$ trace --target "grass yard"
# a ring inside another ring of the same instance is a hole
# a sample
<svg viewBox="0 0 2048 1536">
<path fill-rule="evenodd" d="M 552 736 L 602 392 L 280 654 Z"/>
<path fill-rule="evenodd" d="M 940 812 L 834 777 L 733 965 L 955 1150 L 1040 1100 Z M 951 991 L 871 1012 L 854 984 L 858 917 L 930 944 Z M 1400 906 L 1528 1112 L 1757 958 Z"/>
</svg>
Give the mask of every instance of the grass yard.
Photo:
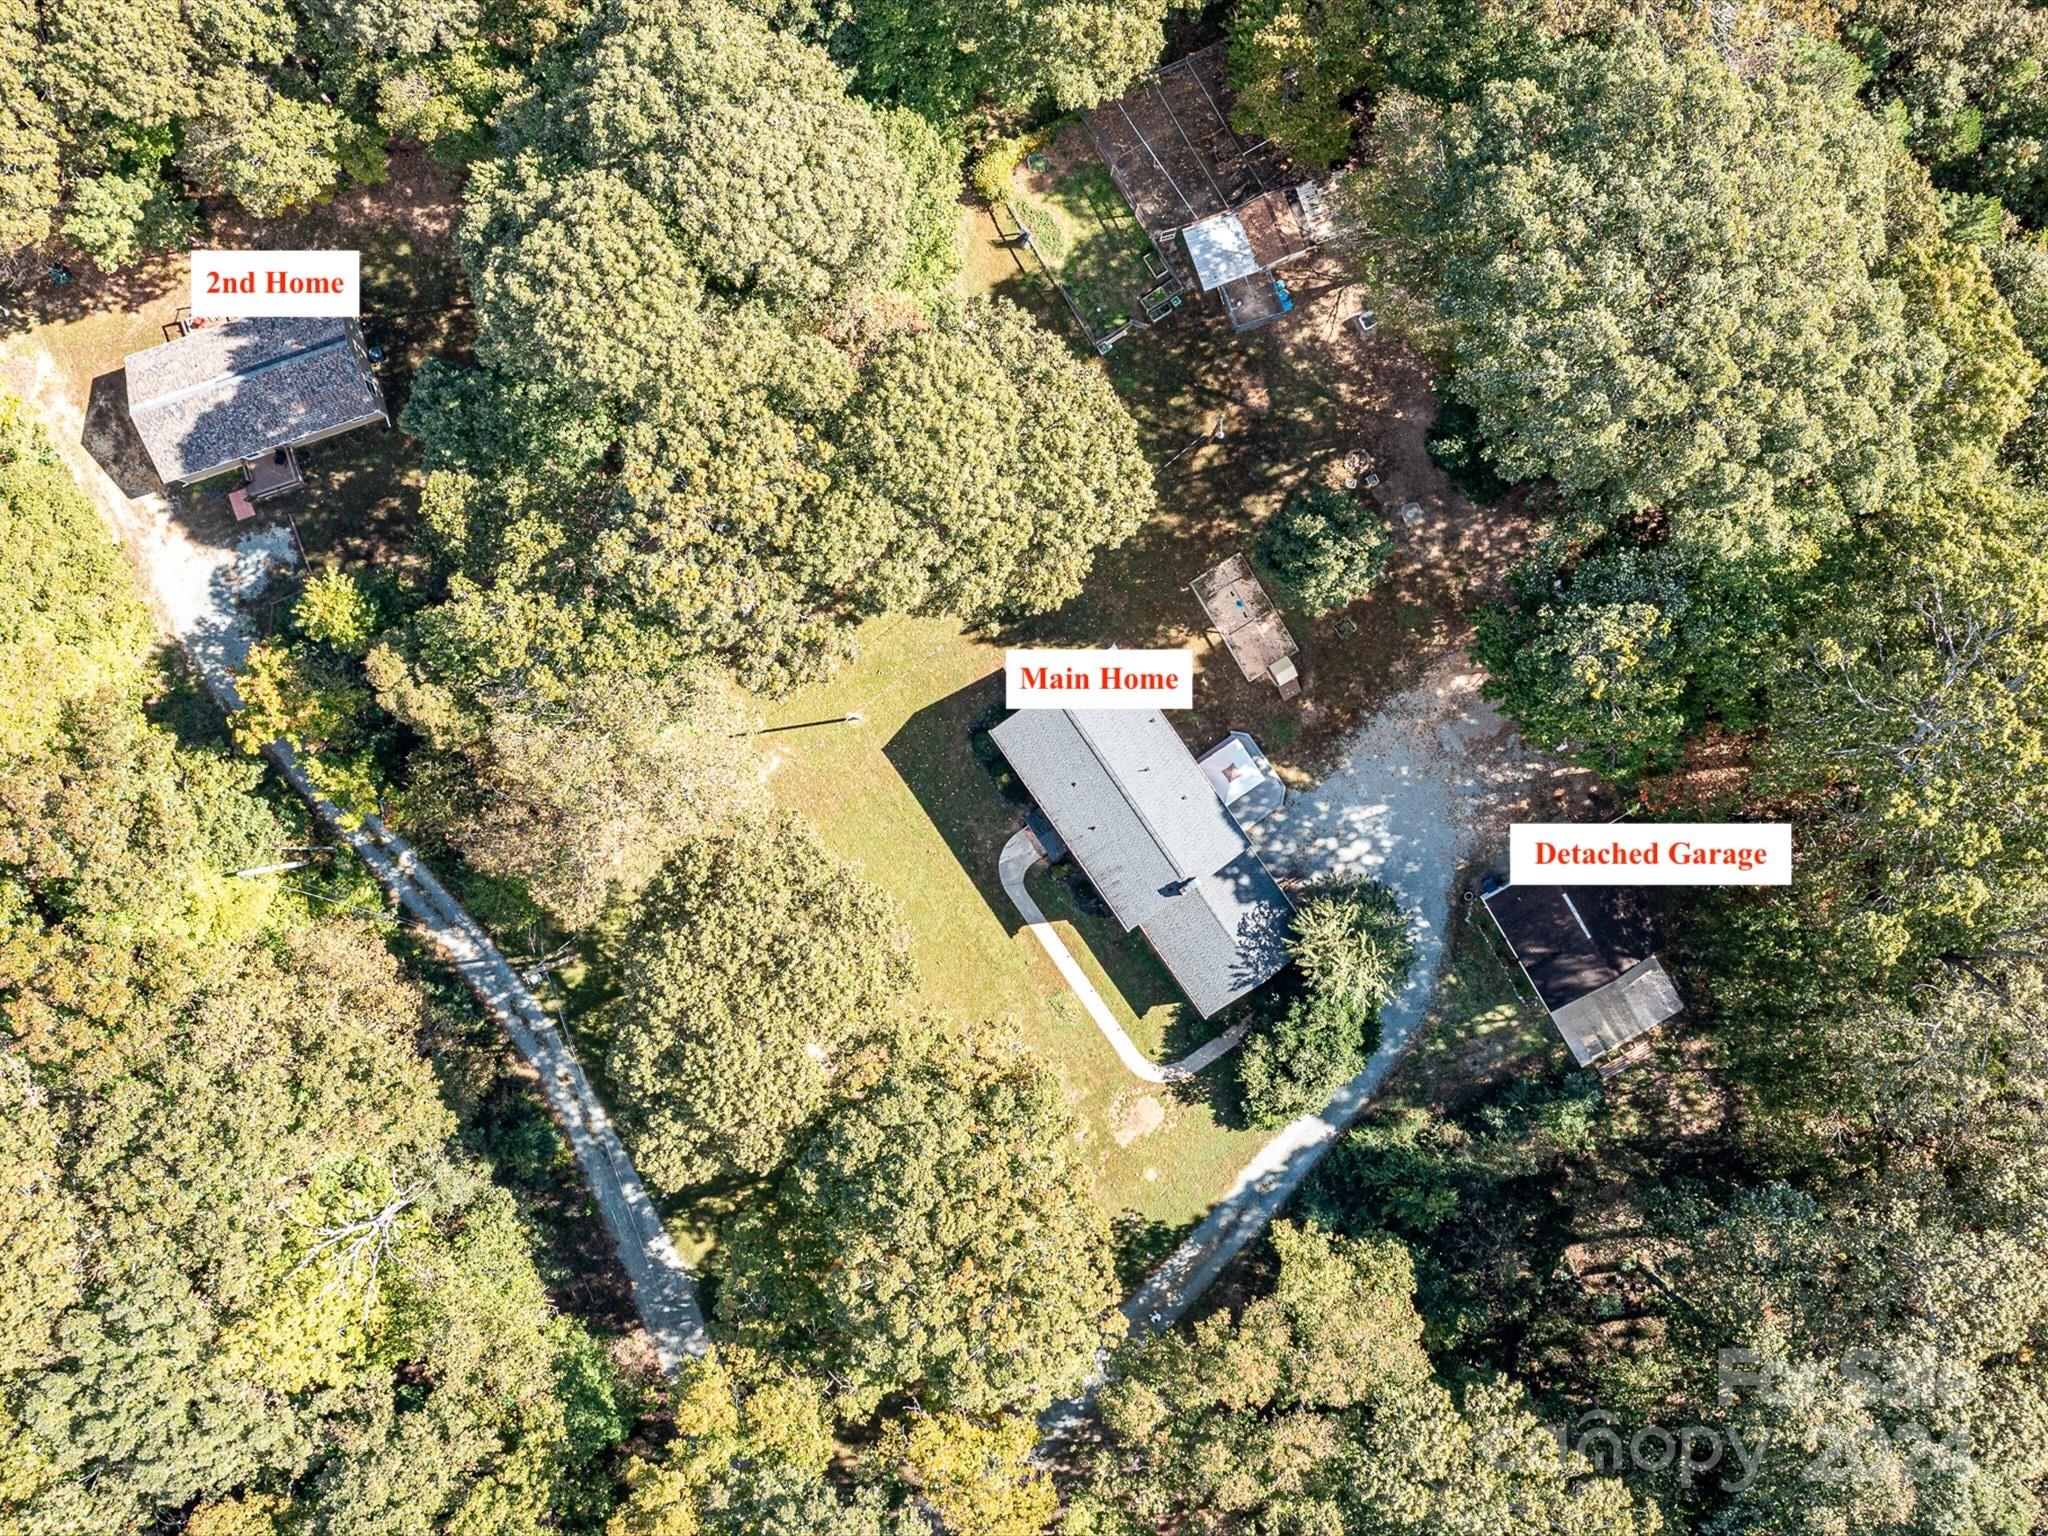
<svg viewBox="0 0 2048 1536">
<path fill-rule="evenodd" d="M 1133 1041 L 1153 1060 L 1174 1061 L 1216 1036 L 1236 1020 L 1242 1003 L 1204 1021 L 1187 1002 L 1169 972 L 1140 934 L 1125 935 L 1119 923 L 1096 902 L 1096 911 L 1085 911 L 1073 888 L 1074 870 L 1070 864 L 1034 870 L 1027 882 L 1031 894 Z"/>
<path fill-rule="evenodd" d="M 1182 1094 L 1138 1083 L 1123 1069 L 1010 906 L 997 879 L 997 854 L 1018 823 L 1019 810 L 973 750 L 973 725 L 1001 697 L 1001 650 L 963 635 L 950 620 L 879 619 L 864 631 L 859 662 L 777 704 L 759 742 L 770 765 L 769 784 L 780 802 L 811 820 L 832 850 L 853 862 L 902 904 L 925 996 L 955 1016 L 1009 1021 L 1061 1078 L 1080 1118 L 1082 1139 L 1108 1209 L 1171 1225 L 1191 1220 L 1211 1204 L 1265 1137 L 1228 1125 L 1235 1070 L 1226 1060 Z M 1129 1013 L 1142 1044 L 1178 1046 L 1177 1007 L 1163 1004 L 1164 978 L 1138 938 L 1111 945 L 1075 944 L 1084 964 L 1104 978 L 1104 960 L 1139 991 Z M 1065 896 L 1061 881 L 1052 878 L 1037 887 L 1042 895 Z M 840 723 L 850 710 L 863 715 L 857 724 Z"/>
<path fill-rule="evenodd" d="M 1138 299 L 1154 282 L 1144 262 L 1152 246 L 1077 121 L 1067 122 L 1044 152 L 1019 165 L 1013 175 L 1011 205 L 1015 217 L 1032 232 L 1034 246 L 1081 312 L 1094 340 L 1128 323 Z"/>
<path fill-rule="evenodd" d="M 403 408 L 415 369 L 429 354 L 460 359 L 470 344 L 470 313 L 451 239 L 460 194 L 453 175 L 416 155 L 393 156 L 386 182 L 344 190 L 323 203 L 270 221 L 234 212 L 215 213 L 208 240 L 226 248 L 356 248 L 362 253 L 362 323 L 367 342 L 385 351 L 378 378 L 394 421 Z M 158 489 L 127 419 L 122 364 L 125 356 L 171 338 L 178 307 L 186 302 L 189 262 L 179 257 L 159 259 L 110 279 L 82 264 L 69 285 L 35 285 L 9 315 L 9 337 L 0 347 L 19 386 L 34 391 L 37 351 L 48 356 L 53 371 L 40 385 L 82 416 L 88 447 L 131 496 Z M 402 434 L 367 428 L 313 447 L 301 454 L 307 487 L 260 508 L 258 522 L 291 519 L 315 567 L 358 566 L 389 574 L 411 562 L 420 483 L 417 446 Z M 226 500 L 231 479 L 171 494 L 178 516 L 209 542 L 238 535 Z"/>
</svg>

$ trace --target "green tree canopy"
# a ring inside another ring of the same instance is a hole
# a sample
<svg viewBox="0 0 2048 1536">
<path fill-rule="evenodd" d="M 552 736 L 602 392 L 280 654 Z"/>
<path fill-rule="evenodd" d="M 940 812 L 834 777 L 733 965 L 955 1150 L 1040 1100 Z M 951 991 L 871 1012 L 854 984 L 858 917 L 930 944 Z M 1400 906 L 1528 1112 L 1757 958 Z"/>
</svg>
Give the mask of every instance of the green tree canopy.
<svg viewBox="0 0 2048 1536">
<path fill-rule="evenodd" d="M 144 717 L 143 616 L 97 519 L 13 413 L 0 414 L 0 502 L 12 537 L 0 542 L 0 677 L 34 667 L 52 702 L 12 718 L 0 754 L 0 1094 L 8 1128 L 0 1193 L 0 1525 L 35 1536 L 140 1536 L 192 1511 L 198 1529 L 283 1527 L 421 1535 L 456 1529 L 492 1536 L 549 1528 L 586 1507 L 597 1455 L 624 1434 L 609 1365 L 581 1328 L 553 1316 L 519 1211 L 459 1143 L 426 1047 L 450 1023 L 403 974 L 372 923 L 312 915 L 272 877 L 238 878 L 236 871 L 272 860 L 289 834 L 252 788 L 256 768 L 179 741 Z"/>
<path fill-rule="evenodd" d="M 1085 108 L 1121 93 L 1158 62 L 1164 43 L 1165 0 L 1028 0 L 1016 5 L 984 0 L 946 0 L 936 5 L 917 5 L 905 0 L 865 0 L 855 8 L 860 86 L 867 95 L 900 102 L 941 123 L 957 121 L 983 98 L 1012 109 L 1049 104 L 1063 110 Z"/>
<path fill-rule="evenodd" d="M 1317 886 L 1301 900 L 1287 944 L 1297 970 L 1295 995 L 1280 1018 L 1246 1042 L 1240 1066 L 1248 1113 L 1255 1123 L 1275 1126 L 1322 1105 L 1338 1087 L 1362 1071 L 1379 1038 L 1378 1013 L 1404 983 L 1414 962 L 1410 918 L 1390 889 L 1374 881 Z"/>
<path fill-rule="evenodd" d="M 1448 328 L 1455 396 L 1475 408 L 1490 458 L 1511 481 L 1547 476 L 1609 523 L 1658 510 L 1678 543 L 1728 561 L 1840 534 L 1844 517 L 1876 510 L 1913 470 L 1909 411 L 1931 363 L 1905 325 L 1905 297 L 1886 269 L 1892 144 L 1851 101 L 1768 74 L 1747 81 L 1707 50 L 1667 47 L 1643 31 L 1625 30 L 1611 43 L 1576 41 L 1550 48 L 1530 72 L 1494 82 L 1440 114 L 1383 113 L 1386 176 L 1371 215 L 1402 234 Z"/>
<path fill-rule="evenodd" d="M 1327 488 L 1312 488 L 1294 494 L 1259 539 L 1259 557 L 1283 591 L 1315 616 L 1329 613 L 1367 595 L 1382 577 L 1394 539 L 1380 518 L 1351 495 Z"/>
<path fill-rule="evenodd" d="M 823 50 L 770 28 L 757 17 L 722 0 L 691 0 L 681 5 L 613 0 L 596 39 L 580 54 L 572 82 L 541 136 L 542 145 L 583 165 L 610 171 L 640 192 L 658 210 L 678 254 L 721 291 L 780 304 L 815 305 L 887 282 L 902 266 L 913 187 L 873 111 L 846 93 L 843 78 Z"/>
<path fill-rule="evenodd" d="M 926 1026 L 904 1032 L 889 1070 L 873 1086 L 835 1108 L 802 1140 L 766 1198 L 727 1229 L 720 1313 L 742 1337 L 774 1341 L 843 1381 L 855 1407 L 871 1408 L 885 1393 L 915 1387 L 926 1405 L 979 1413 L 1039 1407 L 1079 1385 L 1090 1369 L 1116 1301 L 1106 1230 L 1075 1149 L 1074 1123 L 1056 1078 L 1014 1052 Z"/>
<path fill-rule="evenodd" d="M 1829 933 L 1867 979 L 1894 970 L 1907 977 L 1938 956 L 1973 952 L 2028 922 L 2048 890 L 2041 877 L 2043 810 L 2048 774 L 2048 631 L 2042 623 L 2048 576 L 2038 542 L 2048 515 L 2038 495 L 1996 483 L 1935 486 L 1899 506 L 1889 539 L 1860 552 L 1819 595 L 1763 755 L 1761 789 L 1820 798 L 1784 921 Z"/>
<path fill-rule="evenodd" d="M 801 824 L 786 819 L 686 841 L 645 891 L 610 962 L 622 994 L 604 1028 L 603 1065 L 641 1170 L 655 1186 L 674 1189 L 733 1173 L 762 1176 L 781 1166 L 793 1137 L 816 1118 L 864 1045 L 871 1049 L 915 985 L 897 913 L 889 897 L 825 850 Z"/>
<path fill-rule="evenodd" d="M 625 1495 L 606 1529 L 608 1536 L 750 1536 L 762 1532 L 840 1536 L 914 1536 L 926 1523 L 912 1510 L 893 1506 L 877 1488 L 861 1487 L 842 1495 L 826 1472 L 834 1452 L 829 1406 L 822 1383 L 754 1352 L 729 1346 L 710 1358 L 685 1364 L 671 1396 L 676 1435 L 659 1458 L 635 1457 L 624 1472 Z"/>
<path fill-rule="evenodd" d="M 843 419 L 834 486 L 824 512 L 847 567 L 873 571 L 875 609 L 948 611 L 973 619 L 1049 611 L 1079 594 L 1097 547 L 1122 543 L 1152 507 L 1152 481 L 1132 424 L 1100 371 L 1076 365 L 1063 344 L 1006 301 L 977 304 L 940 326 L 891 338 Z M 878 548 L 851 543 L 864 533 Z"/>
<path fill-rule="evenodd" d="M 1500 1380 L 1471 1382 L 1456 1396 L 1438 1381 L 1421 1343 L 1410 1258 L 1400 1244 L 1385 1238 L 1340 1239 L 1283 1221 L 1271 1228 L 1279 1269 L 1271 1294 L 1197 1323 L 1191 1338 L 1166 1332 L 1120 1350 L 1099 1400 L 1108 1439 L 1094 1459 L 1086 1505 L 1105 1531 L 1138 1533 L 1196 1520 L 1217 1533 L 1265 1531 L 1284 1523 L 1301 1530 L 1422 1533 L 1458 1529 L 1647 1536 L 1660 1529 L 1656 1514 L 1613 1477 L 1594 1477 L 1581 1456 L 1563 1454 L 1514 1390 Z"/>
<path fill-rule="evenodd" d="M 2048 1324 L 2048 1288 L 2020 1230 L 1977 1229 L 1879 1192 L 1825 1205 L 1780 1184 L 1740 1196 L 1724 1210 L 1691 1212 L 1687 1248 L 1674 1281 L 1692 1303 L 1673 1343 L 1689 1360 L 1693 1402 L 1741 1435 L 1757 1469 L 1715 1518 L 1718 1531 L 1813 1533 L 1880 1526 L 1912 1534 L 1954 1531 L 1977 1536 L 2029 1528 L 2043 1508 L 2034 1488 L 2047 1470 L 2032 1428 L 2048 1415 L 2048 1384 L 2033 1364 Z"/>
</svg>

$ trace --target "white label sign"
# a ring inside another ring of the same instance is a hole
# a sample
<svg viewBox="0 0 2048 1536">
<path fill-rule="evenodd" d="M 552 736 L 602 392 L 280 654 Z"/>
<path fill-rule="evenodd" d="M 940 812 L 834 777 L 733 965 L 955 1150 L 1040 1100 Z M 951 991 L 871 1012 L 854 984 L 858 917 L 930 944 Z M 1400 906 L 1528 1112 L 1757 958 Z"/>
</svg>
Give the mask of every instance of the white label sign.
<svg viewBox="0 0 2048 1536">
<path fill-rule="evenodd" d="M 1510 880 L 1512 884 L 1565 886 L 1608 885 L 1789 885 L 1792 876 L 1792 827 L 1781 823 L 1616 823 L 1606 824 L 1514 824 L 1510 830 Z"/>
<path fill-rule="evenodd" d="M 360 316 L 360 257 L 356 250 L 261 250 L 257 251 L 193 251 L 190 308 L 194 319 L 223 319 L 265 316 Z"/>
<path fill-rule="evenodd" d="M 1193 658 L 1187 650 L 1057 649 L 1013 649 L 1005 652 L 1006 704 L 1011 709 L 1085 709 L 1192 708 Z"/>
</svg>

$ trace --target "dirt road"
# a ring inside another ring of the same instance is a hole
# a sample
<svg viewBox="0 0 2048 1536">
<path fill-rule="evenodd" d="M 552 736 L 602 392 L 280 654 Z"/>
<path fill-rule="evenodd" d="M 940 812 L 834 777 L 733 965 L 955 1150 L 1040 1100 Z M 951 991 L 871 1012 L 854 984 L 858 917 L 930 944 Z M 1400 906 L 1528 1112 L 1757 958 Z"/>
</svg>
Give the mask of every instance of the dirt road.
<svg viewBox="0 0 2048 1536">
<path fill-rule="evenodd" d="M 1434 998 L 1457 877 L 1465 862 L 1505 844 L 1505 824 L 1517 816 L 1548 815 L 1556 798 L 1581 795 L 1591 777 L 1525 745 L 1502 717 L 1479 697 L 1480 674 L 1459 654 L 1441 661 L 1352 735 L 1336 771 L 1249 830 L 1262 858 L 1278 876 L 1299 885 L 1325 878 L 1374 878 L 1393 888 L 1409 912 L 1416 954 L 1409 982 L 1381 1013 L 1382 1040 L 1365 1067 L 1321 1108 L 1284 1126 L 1239 1173 L 1228 1193 L 1123 1306 L 1132 1336 L 1160 1330 L 1183 1316 L 1234 1257 L 1263 1231 L 1372 1097 L 1412 1041 Z M 1083 1399 L 1054 1405 L 1040 1421 L 1048 1435 L 1061 1434 L 1086 1412 Z"/>
</svg>

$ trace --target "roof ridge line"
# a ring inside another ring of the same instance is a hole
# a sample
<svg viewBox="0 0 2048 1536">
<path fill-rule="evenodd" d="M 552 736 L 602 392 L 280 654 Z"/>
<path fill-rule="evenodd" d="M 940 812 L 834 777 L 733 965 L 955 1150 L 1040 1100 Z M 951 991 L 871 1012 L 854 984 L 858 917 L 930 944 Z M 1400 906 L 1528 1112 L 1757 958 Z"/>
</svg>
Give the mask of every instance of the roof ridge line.
<svg viewBox="0 0 2048 1536">
<path fill-rule="evenodd" d="M 225 380 L 253 378 L 285 364 L 320 355 L 350 345 L 351 338 L 345 328 L 340 334 L 263 360 L 246 368 L 239 368 L 215 374 L 206 379 L 137 401 L 131 397 L 130 408 L 145 408 L 186 398 L 216 388 Z"/>
<path fill-rule="evenodd" d="M 1103 770 L 1106 777 L 1116 789 L 1155 847 L 1182 880 L 1196 878 L 1188 874 L 1130 791 L 1123 779 L 1099 750 L 1078 719 L 1079 711 L 1063 710 L 1078 737 Z"/>
<path fill-rule="evenodd" d="M 1073 725 L 1076 733 L 1104 771 L 1109 780 L 1116 788 L 1153 843 L 1182 881 L 1199 879 L 1216 871 L 1190 871 L 1180 861 L 1146 814 L 1138 800 L 1122 777 L 1098 749 L 1086 730 L 1081 727 L 1078 715 L 1084 712 L 1069 709 L 1063 711 Z M 1158 709 L 1129 711 L 1139 716 L 1157 716 L 1163 727 L 1173 734 L 1178 744 L 1178 736 Z M 1241 829 L 1236 829 L 1240 840 L 1239 856 L 1250 846 Z M 1113 713 L 1117 711 L 1105 711 L 1102 713 Z M 1194 755 L 1189 751 L 1191 761 Z"/>
</svg>

